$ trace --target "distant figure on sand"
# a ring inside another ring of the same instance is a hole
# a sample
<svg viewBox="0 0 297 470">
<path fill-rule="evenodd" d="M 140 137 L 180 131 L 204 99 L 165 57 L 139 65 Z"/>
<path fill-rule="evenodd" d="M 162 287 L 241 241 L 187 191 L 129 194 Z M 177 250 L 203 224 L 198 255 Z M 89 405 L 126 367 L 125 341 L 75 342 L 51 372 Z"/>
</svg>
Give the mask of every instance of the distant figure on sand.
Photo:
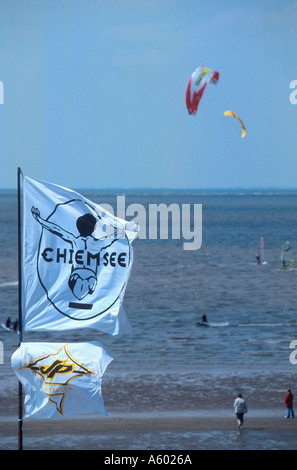
<svg viewBox="0 0 297 470">
<path fill-rule="evenodd" d="M 242 397 L 242 394 L 238 394 L 238 397 L 235 399 L 234 404 L 234 408 L 238 423 L 239 430 L 243 428 L 244 414 L 247 413 L 248 409 L 247 405 L 245 401 Z"/>
<path fill-rule="evenodd" d="M 287 416 L 286 414 L 285 418 L 290 418 L 290 415 L 293 419 L 295 416 L 293 408 L 293 401 L 294 397 L 290 389 L 288 389 L 285 399 L 285 405 L 287 409 Z"/>
</svg>

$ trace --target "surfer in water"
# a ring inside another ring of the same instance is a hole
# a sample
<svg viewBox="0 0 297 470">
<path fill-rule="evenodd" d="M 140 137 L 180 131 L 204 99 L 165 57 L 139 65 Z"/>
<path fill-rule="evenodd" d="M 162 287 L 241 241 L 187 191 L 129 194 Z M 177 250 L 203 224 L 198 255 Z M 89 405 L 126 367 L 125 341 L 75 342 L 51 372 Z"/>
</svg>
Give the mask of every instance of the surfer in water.
<svg viewBox="0 0 297 470">
<path fill-rule="evenodd" d="M 202 322 L 207 323 L 207 317 L 205 313 L 203 313 L 201 320 Z"/>
</svg>

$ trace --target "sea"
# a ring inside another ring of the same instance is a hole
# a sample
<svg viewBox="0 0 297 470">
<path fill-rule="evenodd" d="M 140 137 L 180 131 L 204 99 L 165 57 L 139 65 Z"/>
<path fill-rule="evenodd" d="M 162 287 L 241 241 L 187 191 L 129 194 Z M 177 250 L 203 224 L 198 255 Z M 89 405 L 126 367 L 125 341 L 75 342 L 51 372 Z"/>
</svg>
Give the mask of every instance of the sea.
<svg viewBox="0 0 297 470">
<path fill-rule="evenodd" d="M 73 330 L 57 332 L 25 332 L 22 340 L 60 342 L 99 341 L 113 358 L 103 377 L 102 388 L 105 406 L 110 414 L 116 416 L 161 416 L 234 417 L 233 402 L 240 390 L 249 402 L 249 416 L 284 416 L 283 401 L 287 388 L 297 389 L 296 378 L 297 368 L 294 341 L 297 337 L 297 191 L 291 190 L 147 190 L 77 190 L 95 203 L 112 205 L 116 216 L 117 196 L 125 196 L 126 207 L 140 203 L 146 210 L 147 235 L 149 231 L 149 210 L 155 204 L 185 206 L 191 207 L 192 225 L 195 205 L 202 205 L 202 243 L 200 249 L 184 250 L 185 239 L 172 237 L 176 231 L 171 224 L 182 224 L 182 220 L 168 219 L 168 238 L 137 239 L 133 242 L 134 262 L 124 300 L 124 307 L 133 329 L 132 334 L 111 336 L 94 329 Z M 9 316 L 14 321 L 18 316 L 18 232 L 17 193 L 13 190 L 0 190 L 0 197 L 0 323 L 4 323 Z M 18 347 L 18 334 L 1 329 L 0 334 L 2 360 L 0 364 L 0 423 L 17 419 L 17 380 L 10 366 L 11 355 Z M 167 435 L 154 444 L 155 448 L 203 448 L 205 441 L 191 435 L 182 439 Z M 288 240 L 291 245 L 290 257 L 296 262 L 284 270 L 281 266 L 281 247 Z M 208 436 L 208 448 L 216 447 L 227 448 L 232 444 L 217 436 Z M 263 264 L 257 262 L 260 237 L 264 240 Z M 16 442 L 10 437 L 1 441 L 0 448 L 13 448 Z M 197 325 L 204 313 L 208 316 L 208 328 Z M 129 449 L 133 445 L 119 438 L 118 448 Z M 149 445 L 138 436 L 138 449 Z M 258 444 L 253 441 L 250 448 L 257 448 Z M 277 447 L 277 443 L 270 441 L 271 448 Z"/>
</svg>

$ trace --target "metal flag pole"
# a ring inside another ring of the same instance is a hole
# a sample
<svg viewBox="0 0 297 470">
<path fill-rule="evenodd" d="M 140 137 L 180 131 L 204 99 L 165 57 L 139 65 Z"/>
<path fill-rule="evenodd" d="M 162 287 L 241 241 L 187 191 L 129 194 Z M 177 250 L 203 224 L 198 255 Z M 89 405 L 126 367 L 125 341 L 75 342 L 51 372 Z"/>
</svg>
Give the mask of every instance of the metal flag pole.
<svg viewBox="0 0 297 470">
<path fill-rule="evenodd" d="M 21 179 L 23 174 L 20 168 L 18 168 L 17 176 L 18 198 L 18 334 L 19 346 L 21 345 L 23 337 L 22 322 L 22 234 L 21 232 L 22 224 L 21 215 L 22 217 L 21 208 Z M 18 387 L 18 450 L 23 450 L 23 404 L 22 397 L 23 393 L 22 386 L 21 382 L 19 380 Z"/>
</svg>

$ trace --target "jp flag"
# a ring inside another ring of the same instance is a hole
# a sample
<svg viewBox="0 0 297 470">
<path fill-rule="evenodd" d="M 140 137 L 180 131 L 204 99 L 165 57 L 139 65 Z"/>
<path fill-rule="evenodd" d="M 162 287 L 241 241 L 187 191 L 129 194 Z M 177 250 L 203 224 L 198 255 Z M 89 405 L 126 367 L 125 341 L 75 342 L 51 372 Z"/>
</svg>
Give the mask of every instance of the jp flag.
<svg viewBox="0 0 297 470">
<path fill-rule="evenodd" d="M 73 191 L 51 183 L 43 182 L 24 176 L 23 183 L 23 223 L 22 286 L 23 330 L 61 330 L 91 327 L 113 335 L 130 332 L 131 327 L 122 306 L 122 302 L 132 266 L 133 258 L 132 242 L 137 235 L 138 225 L 118 218 L 109 213 L 101 206 Z"/>
<path fill-rule="evenodd" d="M 107 415 L 101 392 L 101 386 L 102 376 L 107 366 L 113 360 L 99 343 L 91 342 L 89 343 L 22 343 L 12 356 L 11 362 L 13 370 L 24 387 L 25 393 L 25 418 L 33 417 L 42 419 L 74 416 L 80 414 L 99 413 Z"/>
</svg>

